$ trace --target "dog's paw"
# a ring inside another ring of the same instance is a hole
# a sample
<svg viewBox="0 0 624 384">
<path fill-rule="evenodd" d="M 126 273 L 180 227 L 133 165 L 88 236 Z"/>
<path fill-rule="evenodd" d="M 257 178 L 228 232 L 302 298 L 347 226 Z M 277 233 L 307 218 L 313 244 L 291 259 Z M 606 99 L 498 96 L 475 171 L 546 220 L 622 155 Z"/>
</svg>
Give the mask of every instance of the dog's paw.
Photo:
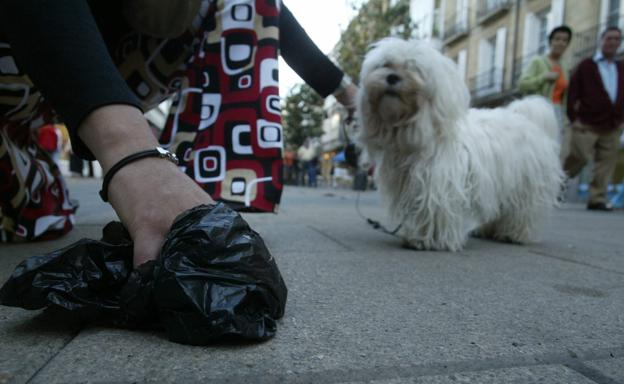
<svg viewBox="0 0 624 384">
<path fill-rule="evenodd" d="M 494 225 L 490 224 L 486 224 L 479 227 L 470 232 L 470 236 L 474 238 L 483 239 L 493 239 L 495 235 L 496 231 L 496 227 Z"/>
<path fill-rule="evenodd" d="M 426 248 L 424 242 L 415 240 L 410 240 L 404 239 L 402 243 L 402 247 L 406 249 L 417 250 L 425 250 Z"/>
</svg>

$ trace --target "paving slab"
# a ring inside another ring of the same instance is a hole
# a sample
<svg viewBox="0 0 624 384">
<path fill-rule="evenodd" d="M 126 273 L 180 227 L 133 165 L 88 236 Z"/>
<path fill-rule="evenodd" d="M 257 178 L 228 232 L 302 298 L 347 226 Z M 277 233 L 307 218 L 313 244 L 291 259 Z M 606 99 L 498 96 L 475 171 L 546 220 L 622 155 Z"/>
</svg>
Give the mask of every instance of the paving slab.
<svg viewBox="0 0 624 384">
<path fill-rule="evenodd" d="M 611 382 L 624 383 L 624 358 L 612 358 L 608 359 L 594 361 L 589 361 L 585 363 L 586 366 L 594 370 L 601 375 L 606 378 L 603 382 L 609 382 L 606 380 L 613 380 Z"/>
<path fill-rule="evenodd" d="M 405 378 L 359 382 L 343 383 L 346 384 L 358 384 L 362 383 L 375 384 L 455 384 L 468 383 L 491 384 L 507 383 L 511 384 L 515 383 L 532 384 L 544 383 L 553 384 L 591 384 L 595 382 L 564 366 L 537 366 L 535 367 L 527 367 L 492 370 L 487 370 L 478 372 L 444 375 L 427 376 L 415 378 Z"/>
<path fill-rule="evenodd" d="M 73 324 L 68 324 L 40 311 L 26 311 L 18 308 L 0 307 L 0 383 L 6 383 L 13 382 L 18 383 L 25 382 L 33 376 L 40 368 L 46 364 L 70 341 L 75 337 L 80 328 Z M 99 226 L 86 226 L 78 228 L 69 235 L 60 240 L 26 244 L 0 244 L 0 282 L 4 282 L 10 275 L 18 264 L 28 256 L 63 247 L 83 237 L 90 237 L 97 236 L 101 229 Z"/>
<path fill-rule="evenodd" d="M 463 252 L 418 252 L 401 248 L 399 240 L 370 228 L 355 210 L 358 195 L 353 191 L 286 188 L 279 214 L 244 214 L 251 226 L 263 236 L 282 272 L 290 293 L 285 316 L 279 323 L 277 337 L 265 343 L 219 343 L 201 348 L 170 343 L 162 333 L 136 332 L 107 327 L 63 328 L 50 324 L 50 333 L 34 326 L 21 333 L 15 328 L 42 314 L 0 307 L 0 314 L 11 321 L 0 325 L 0 332 L 11 340 L 12 349 L 0 345 L 0 361 L 15 354 L 10 370 L 0 367 L 12 381 L 37 383 L 102 382 L 321 383 L 421 383 L 492 382 L 605 383 L 623 381 L 613 372 L 621 372 L 624 355 L 624 242 L 619 233 L 624 226 L 624 211 L 603 215 L 585 211 L 582 206 L 568 205 L 556 211 L 540 242 L 522 246 L 471 239 Z M 111 210 L 87 199 L 83 215 L 78 217 L 79 229 L 63 242 L 86 236 L 97 238 L 102 224 L 115 217 Z M 56 243 L 0 247 L 0 253 L 12 255 L 0 261 L 0 276 L 5 277 L 20 260 L 34 252 L 55 247 Z M 380 197 L 372 191 L 359 195 L 360 213 L 381 220 L 386 219 Z M 90 195 L 100 185 L 81 181 L 78 190 Z M 29 341 L 29 337 L 44 337 L 41 356 L 28 359 L 37 350 L 38 339 Z"/>
</svg>

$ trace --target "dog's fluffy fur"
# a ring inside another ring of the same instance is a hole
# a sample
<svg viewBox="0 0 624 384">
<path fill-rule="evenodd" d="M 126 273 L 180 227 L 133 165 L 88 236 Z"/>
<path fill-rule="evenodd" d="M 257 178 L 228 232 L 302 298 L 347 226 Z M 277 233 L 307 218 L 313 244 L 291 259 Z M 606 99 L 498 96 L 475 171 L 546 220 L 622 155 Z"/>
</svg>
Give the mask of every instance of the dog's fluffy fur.
<svg viewBox="0 0 624 384">
<path fill-rule="evenodd" d="M 377 42 L 366 56 L 362 67 L 358 100 L 358 113 L 362 129 L 359 139 L 376 165 L 375 177 L 382 193 L 388 200 L 391 218 L 401 225 L 400 234 L 406 246 L 413 248 L 457 251 L 462 249 L 470 233 L 498 240 L 525 243 L 533 239 L 538 225 L 555 204 L 563 176 L 558 154 L 557 123 L 552 106 L 542 97 L 529 97 L 498 109 L 469 109 L 470 98 L 468 90 L 453 62 L 423 42 L 389 38 Z"/>
</svg>

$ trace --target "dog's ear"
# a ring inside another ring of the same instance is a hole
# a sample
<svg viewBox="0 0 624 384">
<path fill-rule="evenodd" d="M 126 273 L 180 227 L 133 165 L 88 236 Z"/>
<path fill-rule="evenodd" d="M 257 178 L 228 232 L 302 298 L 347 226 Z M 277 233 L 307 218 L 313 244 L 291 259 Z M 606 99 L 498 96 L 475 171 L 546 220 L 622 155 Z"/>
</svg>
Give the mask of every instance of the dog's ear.
<svg viewBox="0 0 624 384">
<path fill-rule="evenodd" d="M 374 42 L 372 43 L 371 43 L 367 46 L 366 53 L 368 53 L 373 50 L 377 48 L 378 46 L 378 42 Z"/>
<path fill-rule="evenodd" d="M 434 61 L 434 65 L 429 67 L 430 72 L 428 78 L 432 80 L 431 89 L 433 94 L 432 105 L 432 114 L 435 120 L 440 124 L 446 124 L 457 120 L 466 114 L 470 103 L 470 94 L 464 81 L 461 77 L 455 63 L 449 58 L 438 52 L 431 50 L 430 59 Z"/>
<path fill-rule="evenodd" d="M 397 37 L 395 37 L 389 36 L 391 37 L 387 37 L 383 38 L 371 43 L 367 46 L 367 50 L 366 52 L 367 54 L 385 43 L 386 44 L 390 44 L 394 42 L 400 41 L 404 41 L 404 40 Z"/>
</svg>

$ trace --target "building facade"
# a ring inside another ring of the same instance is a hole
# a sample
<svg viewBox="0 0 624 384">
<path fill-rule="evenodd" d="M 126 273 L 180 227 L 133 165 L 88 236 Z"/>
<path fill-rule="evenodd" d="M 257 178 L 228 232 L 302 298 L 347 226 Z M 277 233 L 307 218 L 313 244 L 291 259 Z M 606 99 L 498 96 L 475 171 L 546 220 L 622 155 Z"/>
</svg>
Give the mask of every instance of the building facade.
<svg viewBox="0 0 624 384">
<path fill-rule="evenodd" d="M 474 106 L 491 106 L 503 103 L 517 95 L 516 84 L 522 70 L 533 56 L 547 52 L 548 47 L 548 35 L 551 29 L 562 24 L 570 26 L 574 32 L 571 44 L 563 59 L 571 68 L 583 58 L 591 55 L 596 51 L 600 33 L 607 25 L 623 26 L 624 0 L 413 0 L 411 6 L 412 19 L 416 26 L 414 37 L 439 41 L 445 54 L 457 62 L 460 71 L 470 90 Z"/>
<path fill-rule="evenodd" d="M 473 107 L 485 107 L 501 105 L 518 96 L 517 81 L 523 69 L 535 55 L 547 53 L 548 48 L 548 34 L 554 27 L 564 24 L 572 28 L 574 37 L 562 60 L 572 69 L 581 59 L 594 54 L 598 46 L 599 35 L 608 26 L 614 25 L 624 27 L 624 0 L 411 0 L 410 14 L 413 25 L 413 37 L 431 41 L 440 46 L 444 53 L 455 61 L 471 93 Z M 339 152 L 346 141 L 341 127 L 346 112 L 330 98 L 325 105 L 326 117 L 323 128 L 324 134 L 321 140 L 324 153 L 333 155 Z"/>
</svg>

